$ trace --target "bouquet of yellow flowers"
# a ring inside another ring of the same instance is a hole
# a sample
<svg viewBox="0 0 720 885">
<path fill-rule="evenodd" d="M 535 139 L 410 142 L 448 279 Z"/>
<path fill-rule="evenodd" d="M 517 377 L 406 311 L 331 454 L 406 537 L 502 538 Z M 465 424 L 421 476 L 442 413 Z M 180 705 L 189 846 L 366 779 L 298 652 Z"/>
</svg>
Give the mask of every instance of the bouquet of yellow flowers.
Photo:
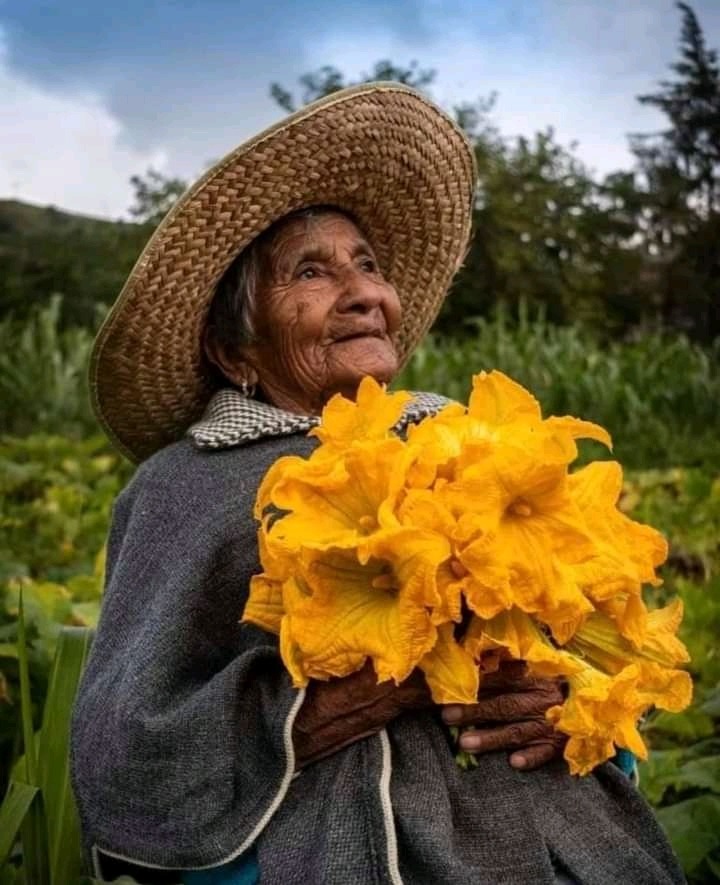
<svg viewBox="0 0 720 885">
<path fill-rule="evenodd" d="M 666 558 L 666 542 L 656 530 L 628 519 L 618 508 L 623 472 L 616 461 L 595 462 L 571 472 L 579 438 L 591 438 L 611 447 L 610 437 L 601 426 L 571 417 L 544 417 L 533 395 L 498 371 L 476 375 L 467 407 L 455 402 L 409 428 L 405 440 L 391 431 L 412 396 L 405 392 L 389 393 L 370 378 L 362 380 L 355 403 L 338 395 L 329 400 L 314 434 L 321 442 L 307 459 L 291 456 L 278 459 L 263 479 L 256 502 L 263 573 L 254 577 L 242 619 L 280 635 L 280 653 L 295 685 L 351 674 L 371 659 L 378 679 L 400 682 L 419 666 L 437 703 L 474 703 L 486 662 L 503 656 L 525 661 L 533 674 L 567 679 L 567 700 L 547 712 L 556 728 L 570 736 L 564 753 L 573 773 L 584 774 L 625 747 L 643 759 L 647 753 L 635 723 L 650 706 L 679 712 L 691 701 L 689 674 L 675 668 L 689 658 L 676 633 L 683 612 L 679 599 L 660 609 L 648 610 L 642 598 L 642 584 L 659 585 L 655 570 Z"/>
</svg>

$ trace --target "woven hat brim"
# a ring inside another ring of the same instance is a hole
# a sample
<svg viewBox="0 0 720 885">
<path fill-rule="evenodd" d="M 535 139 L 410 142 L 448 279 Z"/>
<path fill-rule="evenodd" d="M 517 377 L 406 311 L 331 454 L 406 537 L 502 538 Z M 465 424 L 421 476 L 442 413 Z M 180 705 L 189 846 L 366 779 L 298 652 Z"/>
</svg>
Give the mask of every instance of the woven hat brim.
<svg viewBox="0 0 720 885">
<path fill-rule="evenodd" d="M 451 280 L 464 257 L 469 236 L 476 174 L 473 150 L 457 125 L 431 102 L 402 84 L 374 83 L 343 90 L 302 109 L 226 155 L 184 194 L 153 234 L 97 336 L 90 364 L 90 392 L 96 415 L 113 444 L 136 462 L 180 437 L 202 413 L 217 383 L 201 351 L 202 330 L 217 283 L 230 263 L 257 235 L 287 213 L 313 205 L 335 205 L 352 213 L 371 240 L 383 272 L 397 289 L 403 308 L 403 320 L 395 341 L 401 364 L 405 363 L 436 317 Z"/>
</svg>

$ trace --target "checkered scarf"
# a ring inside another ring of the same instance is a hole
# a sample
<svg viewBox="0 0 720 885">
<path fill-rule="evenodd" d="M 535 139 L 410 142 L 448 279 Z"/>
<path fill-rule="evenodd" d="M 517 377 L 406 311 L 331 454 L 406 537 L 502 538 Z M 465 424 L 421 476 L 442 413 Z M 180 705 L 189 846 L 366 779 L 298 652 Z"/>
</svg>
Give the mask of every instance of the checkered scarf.
<svg viewBox="0 0 720 885">
<path fill-rule="evenodd" d="M 319 417 L 294 414 L 268 404 L 246 397 L 238 390 L 224 387 L 213 395 L 201 420 L 190 427 L 188 433 L 194 445 L 200 449 L 223 449 L 238 446 L 266 437 L 279 437 L 308 431 L 319 423 Z M 394 428 L 397 432 L 401 432 L 409 425 L 437 412 L 451 401 L 446 398 L 432 393 L 415 393 Z"/>
</svg>

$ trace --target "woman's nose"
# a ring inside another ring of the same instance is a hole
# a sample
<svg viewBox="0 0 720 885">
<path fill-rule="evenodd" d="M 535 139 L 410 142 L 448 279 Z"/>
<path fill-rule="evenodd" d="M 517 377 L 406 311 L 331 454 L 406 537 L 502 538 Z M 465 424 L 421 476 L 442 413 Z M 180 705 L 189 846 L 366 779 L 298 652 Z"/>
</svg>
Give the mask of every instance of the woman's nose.
<svg viewBox="0 0 720 885">
<path fill-rule="evenodd" d="M 368 313 L 382 305 L 384 298 L 384 289 L 368 273 L 357 268 L 345 268 L 342 277 L 342 293 L 339 298 L 336 305 L 337 310 L 342 313 L 358 313 L 363 314 Z"/>
</svg>

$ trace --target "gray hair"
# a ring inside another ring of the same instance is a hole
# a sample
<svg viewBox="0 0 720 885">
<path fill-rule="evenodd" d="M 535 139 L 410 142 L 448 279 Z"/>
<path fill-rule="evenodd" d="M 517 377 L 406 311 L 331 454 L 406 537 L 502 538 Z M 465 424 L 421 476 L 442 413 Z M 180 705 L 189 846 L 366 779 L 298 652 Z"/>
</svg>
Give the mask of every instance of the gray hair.
<svg viewBox="0 0 720 885">
<path fill-rule="evenodd" d="M 297 210 L 282 217 L 259 235 L 234 259 L 218 283 L 210 308 L 207 321 L 207 336 L 230 357 L 238 357 L 245 347 L 257 340 L 256 312 L 260 285 L 271 271 L 270 258 L 276 237 L 287 224 L 298 219 L 305 219 L 310 222 L 330 213 L 343 215 L 357 225 L 356 219 L 348 211 L 329 205 L 320 205 Z"/>
</svg>

